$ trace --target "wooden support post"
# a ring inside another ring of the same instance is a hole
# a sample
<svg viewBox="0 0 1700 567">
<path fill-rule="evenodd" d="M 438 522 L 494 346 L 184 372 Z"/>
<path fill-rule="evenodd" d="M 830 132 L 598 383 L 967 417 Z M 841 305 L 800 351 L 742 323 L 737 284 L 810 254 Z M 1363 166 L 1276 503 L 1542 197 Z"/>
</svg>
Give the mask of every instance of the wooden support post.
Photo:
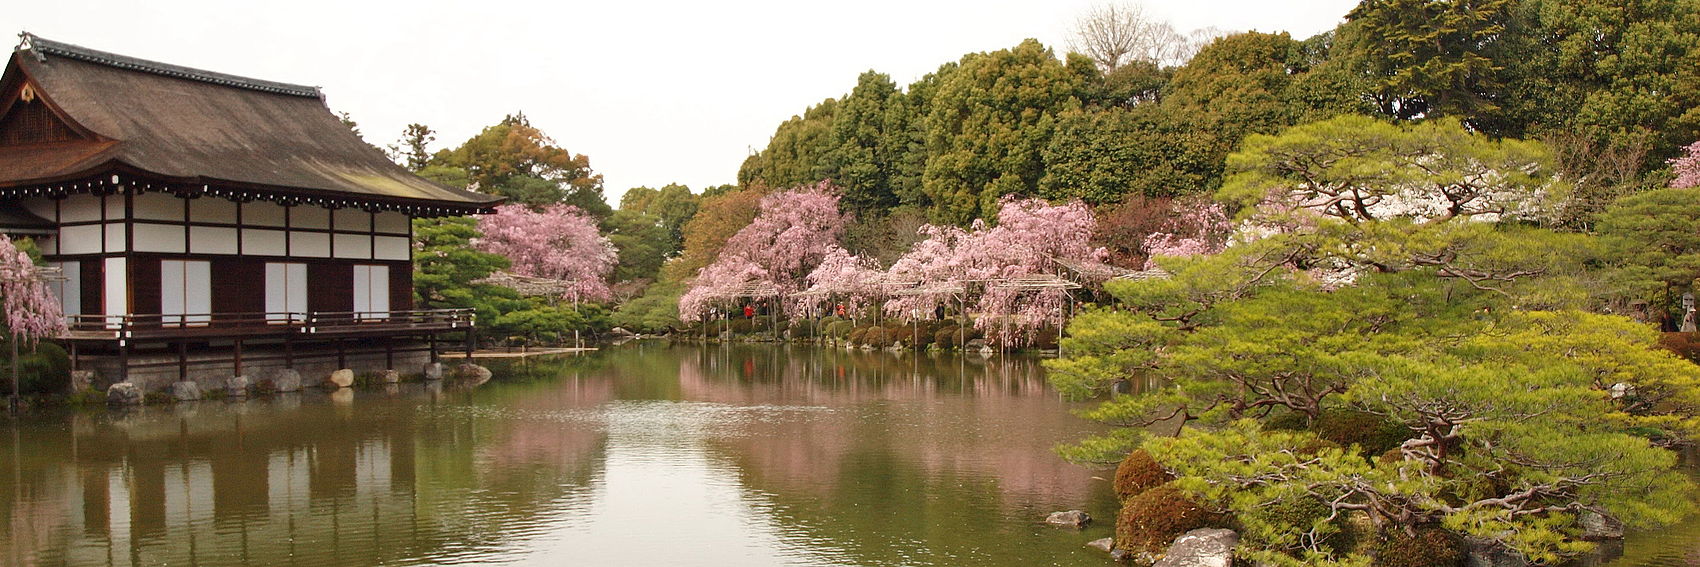
<svg viewBox="0 0 1700 567">
<path fill-rule="evenodd" d="M 429 360 L 432 364 L 438 362 L 438 354 L 437 345 L 435 337 L 435 333 L 428 333 L 426 337 L 428 345 L 429 354 L 430 356 Z"/>
<path fill-rule="evenodd" d="M 293 340 L 287 335 L 284 340 L 285 362 L 286 369 L 294 369 L 294 361 Z"/>
<path fill-rule="evenodd" d="M 18 333 L 13 332 L 10 340 L 11 360 L 11 388 L 10 409 L 14 412 L 18 411 L 20 404 L 20 372 L 19 351 L 18 347 L 19 337 Z M 21 454 L 14 452 L 14 462 L 21 458 Z"/>
<path fill-rule="evenodd" d="M 343 369 L 348 368 L 346 361 L 345 341 L 339 338 L 334 340 L 337 353 L 337 369 Z"/>
<path fill-rule="evenodd" d="M 178 352 L 179 381 L 187 381 L 187 342 L 177 342 Z"/>
<path fill-rule="evenodd" d="M 235 339 L 233 343 L 233 376 L 243 376 L 243 347 L 241 339 Z"/>
<path fill-rule="evenodd" d="M 127 338 L 121 338 L 119 342 L 119 382 L 129 382 L 129 361 L 131 348 Z"/>
<path fill-rule="evenodd" d="M 476 347 L 476 334 L 469 329 L 466 333 L 465 344 L 465 350 L 466 358 L 469 362 L 473 357 L 473 353 Z"/>
<path fill-rule="evenodd" d="M 394 355 L 393 341 L 387 338 L 384 341 L 386 369 L 394 369 L 393 355 Z"/>
<path fill-rule="evenodd" d="M 79 353 L 78 342 L 74 341 L 67 341 L 70 348 L 70 368 L 73 373 L 80 369 L 79 362 Z"/>
</svg>

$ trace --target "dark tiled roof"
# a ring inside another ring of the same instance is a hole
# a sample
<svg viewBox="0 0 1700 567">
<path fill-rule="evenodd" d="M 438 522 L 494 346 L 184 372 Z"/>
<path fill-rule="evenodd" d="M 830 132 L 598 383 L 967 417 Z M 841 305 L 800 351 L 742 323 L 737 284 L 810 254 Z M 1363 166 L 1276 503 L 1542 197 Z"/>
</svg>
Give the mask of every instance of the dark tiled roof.
<svg viewBox="0 0 1700 567">
<path fill-rule="evenodd" d="M 248 78 L 141 59 L 46 39 L 25 32 L 22 36 L 22 49 L 36 53 L 39 60 L 49 56 L 63 57 L 125 69 L 160 75 L 264 92 L 316 98 L 322 98 L 322 94 L 317 87 L 305 86 Z"/>
<path fill-rule="evenodd" d="M 94 139 L 65 143 L 0 147 L 0 188 L 17 187 L 120 171 L 141 172 L 186 185 L 224 185 L 265 193 L 466 210 L 488 209 L 501 201 L 501 197 L 441 186 L 412 174 L 352 133 L 324 103 L 316 88 L 255 80 L 135 59 L 29 36 L 13 54 L 0 85 L 16 84 L 23 77 L 36 84 L 39 97 Z"/>
<path fill-rule="evenodd" d="M 56 225 L 52 222 L 35 215 L 25 210 L 21 206 L 7 205 L 0 207 L 0 233 L 9 234 L 52 234 Z"/>
</svg>

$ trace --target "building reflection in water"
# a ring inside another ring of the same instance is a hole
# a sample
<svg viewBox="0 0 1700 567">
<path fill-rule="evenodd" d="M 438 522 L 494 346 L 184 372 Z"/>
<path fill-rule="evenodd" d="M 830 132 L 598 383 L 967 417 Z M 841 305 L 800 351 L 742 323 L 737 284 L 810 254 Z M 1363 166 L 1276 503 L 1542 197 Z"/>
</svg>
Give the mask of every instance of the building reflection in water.
<svg viewBox="0 0 1700 567">
<path fill-rule="evenodd" d="M 1114 504 L 1098 474 L 1063 462 L 1051 447 L 1095 430 L 1046 388 L 1036 360 L 848 352 L 800 347 L 638 347 L 583 358 L 500 367 L 502 379 L 471 391 L 416 385 L 339 394 L 308 393 L 242 403 L 208 402 L 127 412 L 40 416 L 6 429 L 0 464 L 10 481 L 0 493 L 0 562 L 9 565 L 399 565 L 494 561 L 549 564 L 569 557 L 596 565 L 685 559 L 685 564 L 949 564 L 999 558 L 1102 560 L 1079 551 L 1079 536 L 1035 527 L 1034 519 L 1055 508 L 1090 506 L 1103 517 Z"/>
</svg>

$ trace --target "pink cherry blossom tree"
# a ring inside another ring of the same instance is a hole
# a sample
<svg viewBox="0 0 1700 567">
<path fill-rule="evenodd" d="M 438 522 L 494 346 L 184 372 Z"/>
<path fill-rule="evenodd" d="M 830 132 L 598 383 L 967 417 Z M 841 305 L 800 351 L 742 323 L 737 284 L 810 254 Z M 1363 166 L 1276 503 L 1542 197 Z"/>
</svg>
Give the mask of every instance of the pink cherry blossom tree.
<svg viewBox="0 0 1700 567">
<path fill-rule="evenodd" d="M 1668 161 L 1676 178 L 1670 183 L 1672 188 L 1687 188 L 1700 187 L 1700 140 L 1684 148 L 1682 155 Z"/>
<path fill-rule="evenodd" d="M 702 269 L 680 301 L 680 317 L 687 321 L 699 320 L 713 300 L 753 285 L 768 287 L 781 297 L 800 291 L 808 284 L 807 277 L 831 252 L 842 249 L 839 243 L 847 220 L 838 208 L 840 189 L 825 181 L 765 196 L 759 203 L 759 210 L 754 220 L 729 239 L 715 262 Z"/>
<path fill-rule="evenodd" d="M 858 310 L 880 294 L 879 284 L 885 275 L 874 260 L 855 255 L 842 248 L 835 247 L 829 251 L 817 267 L 805 277 L 809 286 L 808 291 L 816 295 L 813 299 L 795 302 L 789 307 L 795 312 L 805 312 L 822 300 L 831 298 L 846 303 L 849 308 Z"/>
<path fill-rule="evenodd" d="M 1170 217 L 1161 230 L 1148 236 L 1142 246 L 1148 257 L 1146 269 L 1156 268 L 1155 257 L 1180 257 L 1215 254 L 1221 252 L 1227 244 L 1233 231 L 1233 226 L 1221 204 L 1205 200 L 1197 199 L 1184 202 L 1177 202 Z"/>
<path fill-rule="evenodd" d="M 4 306 L 7 331 L 19 340 L 32 344 L 39 339 L 58 336 L 66 332 L 66 322 L 58 300 L 43 278 L 40 270 L 32 261 L 28 254 L 20 249 L 6 236 L 0 234 L 0 303 Z"/>
<path fill-rule="evenodd" d="M 562 280 L 569 284 L 563 298 L 577 301 L 608 301 L 614 297 L 607 281 L 617 262 L 617 250 L 608 239 L 600 234 L 595 220 L 576 207 L 562 204 L 555 204 L 536 209 L 519 204 L 497 206 L 495 214 L 480 216 L 479 227 L 484 236 L 473 240 L 474 247 L 484 252 L 496 254 L 509 258 L 512 270 L 521 275 Z"/>
<path fill-rule="evenodd" d="M 1040 199 L 1005 198 L 994 228 L 977 221 L 968 231 L 952 227 L 927 226 L 921 231 L 929 237 L 916 245 L 889 270 L 892 280 L 918 281 L 917 292 L 886 301 L 885 312 L 897 316 L 927 310 L 959 293 L 968 293 L 977 328 L 1000 331 L 996 336 L 1007 344 L 1019 343 L 1021 335 L 1059 321 L 1069 298 L 1067 290 L 1060 286 L 1038 287 L 1022 284 L 1037 277 L 1061 273 L 1063 261 L 1083 264 L 1101 262 L 1107 257 L 1107 251 L 1089 244 L 1097 223 L 1090 209 L 1079 201 L 1054 206 Z"/>
</svg>

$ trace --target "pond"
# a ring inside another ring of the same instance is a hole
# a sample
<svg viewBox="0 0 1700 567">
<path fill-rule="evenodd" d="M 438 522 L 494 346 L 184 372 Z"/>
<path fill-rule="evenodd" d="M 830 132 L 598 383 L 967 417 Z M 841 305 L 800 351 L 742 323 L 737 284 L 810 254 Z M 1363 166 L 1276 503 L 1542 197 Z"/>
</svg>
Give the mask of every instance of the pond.
<svg viewBox="0 0 1700 567">
<path fill-rule="evenodd" d="M 498 363 L 496 380 L 475 388 L 426 383 L 327 394 L 313 391 L 245 402 L 209 402 L 117 412 L 38 414 L 0 429 L 0 565 L 273 565 L 318 566 L 501 564 L 530 565 L 1112 565 L 1084 542 L 1109 535 L 1115 506 L 1105 472 L 1069 465 L 1051 449 L 1101 429 L 1076 417 L 1046 384 L 1037 358 L 894 354 L 795 346 L 669 346 L 664 343 L 634 343 L 585 356 Z M 1632 567 L 1700 565 L 1700 530 L 1692 525 L 1631 538 L 1621 560 L 1592 559 L 1587 564 Z M 1042 525 L 1047 512 L 1083 508 L 1100 520 L 1083 532 Z"/>
<path fill-rule="evenodd" d="M 902 355 L 777 346 L 673 346 L 635 343 L 584 356 L 496 365 L 497 380 L 472 389 L 415 385 L 329 394 L 309 392 L 241 403 L 209 402 L 132 411 L 38 415 L 0 433 L 0 565 L 428 565 L 500 563 L 530 565 L 1106 565 L 1103 553 L 1081 547 L 1088 540 L 1109 535 L 1114 502 L 1105 473 L 1069 465 L 1051 448 L 1096 430 L 1047 388 L 1037 359 Z M 1083 508 L 1102 520 L 1084 532 L 1045 527 L 1047 512 Z"/>
</svg>

